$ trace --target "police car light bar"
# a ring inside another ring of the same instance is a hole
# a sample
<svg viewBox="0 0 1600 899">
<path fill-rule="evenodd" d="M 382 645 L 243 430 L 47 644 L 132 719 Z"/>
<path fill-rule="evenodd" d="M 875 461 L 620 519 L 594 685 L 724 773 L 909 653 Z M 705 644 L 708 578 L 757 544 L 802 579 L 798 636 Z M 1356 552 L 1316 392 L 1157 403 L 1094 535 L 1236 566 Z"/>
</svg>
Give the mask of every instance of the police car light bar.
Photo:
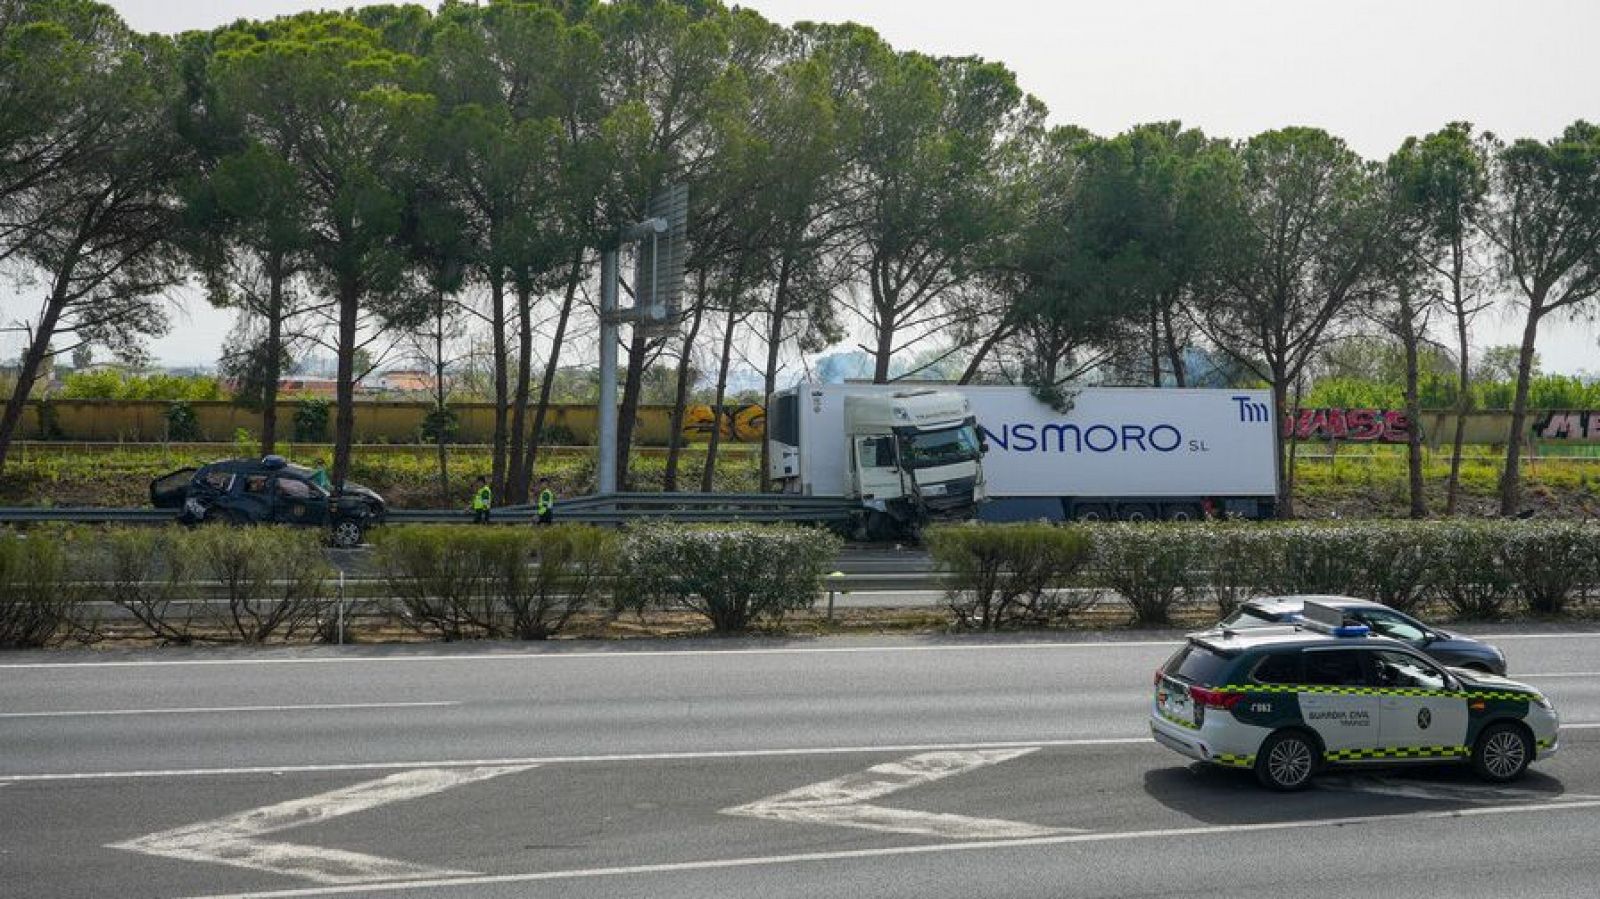
<svg viewBox="0 0 1600 899">
<path fill-rule="evenodd" d="M 1331 630 L 1343 627 L 1345 623 L 1343 611 L 1314 601 L 1304 601 L 1302 616 L 1309 622 Z"/>
</svg>

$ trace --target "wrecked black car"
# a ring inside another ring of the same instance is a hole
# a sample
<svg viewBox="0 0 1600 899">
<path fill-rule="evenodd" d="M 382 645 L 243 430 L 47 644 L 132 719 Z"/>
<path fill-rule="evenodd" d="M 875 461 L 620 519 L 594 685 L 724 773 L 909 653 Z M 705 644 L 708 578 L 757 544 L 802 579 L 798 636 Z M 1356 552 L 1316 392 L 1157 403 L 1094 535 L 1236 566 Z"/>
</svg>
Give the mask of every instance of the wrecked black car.
<svg viewBox="0 0 1600 899">
<path fill-rule="evenodd" d="M 233 459 L 176 471 L 151 481 L 151 502 L 158 508 L 180 509 L 179 521 L 186 524 L 219 523 L 238 525 L 275 523 L 328 528 L 331 544 L 341 547 L 360 546 L 370 526 L 382 523 L 387 511 L 383 498 L 370 489 L 348 482 L 339 492 L 328 489 L 322 472 L 290 463 L 281 456 L 270 455 L 260 459 Z"/>
</svg>

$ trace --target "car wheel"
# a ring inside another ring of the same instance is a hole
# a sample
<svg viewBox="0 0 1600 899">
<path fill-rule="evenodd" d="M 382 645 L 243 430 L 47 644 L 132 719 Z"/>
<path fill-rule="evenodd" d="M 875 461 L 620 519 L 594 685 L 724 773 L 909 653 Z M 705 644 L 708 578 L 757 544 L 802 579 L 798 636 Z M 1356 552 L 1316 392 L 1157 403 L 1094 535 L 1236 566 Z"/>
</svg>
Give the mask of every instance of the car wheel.
<svg viewBox="0 0 1600 899">
<path fill-rule="evenodd" d="M 1298 731 L 1286 731 L 1274 734 L 1263 743 L 1256 760 L 1255 769 L 1258 780 L 1269 789 L 1286 792 L 1300 790 L 1308 786 L 1318 766 L 1320 752 L 1311 738 Z"/>
<path fill-rule="evenodd" d="M 333 525 L 331 535 L 332 542 L 336 547 L 349 549 L 359 547 L 362 543 L 364 535 L 364 529 L 361 522 L 351 519 L 346 519 L 337 522 Z"/>
<path fill-rule="evenodd" d="M 1474 747 L 1472 757 L 1473 768 L 1481 778 L 1497 783 L 1509 782 L 1520 778 L 1526 770 L 1533 757 L 1533 744 L 1525 730 L 1517 725 L 1501 722 L 1490 726 L 1483 731 Z"/>
</svg>

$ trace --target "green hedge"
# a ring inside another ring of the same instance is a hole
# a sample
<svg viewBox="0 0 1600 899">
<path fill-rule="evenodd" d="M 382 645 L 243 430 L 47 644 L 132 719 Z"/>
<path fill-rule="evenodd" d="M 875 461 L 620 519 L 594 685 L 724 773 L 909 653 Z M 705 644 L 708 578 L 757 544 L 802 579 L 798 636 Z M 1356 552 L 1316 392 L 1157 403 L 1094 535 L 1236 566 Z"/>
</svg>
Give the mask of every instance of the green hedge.
<svg viewBox="0 0 1600 899">
<path fill-rule="evenodd" d="M 1070 590 L 1072 579 L 1090 557 L 1091 543 L 1086 529 L 1038 524 L 968 525 L 931 526 L 924 534 L 936 571 L 940 572 L 946 588 L 947 603 L 958 627 L 991 630 L 1012 626 L 1065 623 L 1087 600 L 1083 593 Z"/>
<path fill-rule="evenodd" d="M 616 538 L 612 532 L 578 524 L 549 527 L 471 527 L 444 525 L 415 525 L 384 528 L 374 533 L 376 561 L 389 586 L 394 606 L 392 611 L 417 630 L 448 640 L 475 638 L 545 639 L 557 634 L 575 613 L 597 601 L 613 566 Z"/>
<path fill-rule="evenodd" d="M 1136 623 L 1164 623 L 1177 603 L 1212 601 L 1224 615 L 1249 596 L 1288 594 L 1338 594 L 1369 598 L 1409 612 L 1426 603 L 1440 604 L 1460 618 L 1492 620 L 1518 609 L 1541 615 L 1561 614 L 1570 602 L 1600 591 L 1600 524 L 1574 521 L 1395 521 L 1320 524 L 1214 523 L 1199 525 L 1112 525 L 1093 529 L 1094 559 L 1090 580 L 1114 589 L 1130 603 Z"/>
<path fill-rule="evenodd" d="M 812 607 L 822 589 L 822 578 L 842 545 L 838 538 L 822 530 L 785 526 L 738 525 L 685 525 L 664 523 L 641 526 L 628 532 L 621 543 L 616 599 L 618 609 L 642 610 L 649 608 L 690 611 L 705 617 L 719 634 L 745 630 L 760 619 L 779 620 L 785 612 Z"/>
<path fill-rule="evenodd" d="M 9 530 L 0 531 L 0 647 L 35 647 L 48 645 L 68 633 L 79 619 L 81 592 L 71 581 L 72 563 L 68 548 L 68 529 L 46 528 L 23 536 Z"/>
</svg>

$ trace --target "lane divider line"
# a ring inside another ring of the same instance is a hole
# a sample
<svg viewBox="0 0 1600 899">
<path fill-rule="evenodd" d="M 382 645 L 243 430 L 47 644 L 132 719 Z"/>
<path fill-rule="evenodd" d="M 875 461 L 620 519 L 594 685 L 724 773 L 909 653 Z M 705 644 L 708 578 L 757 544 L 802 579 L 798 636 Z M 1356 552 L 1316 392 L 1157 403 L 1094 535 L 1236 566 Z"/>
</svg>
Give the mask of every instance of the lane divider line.
<svg viewBox="0 0 1600 899">
<path fill-rule="evenodd" d="M 80 710 L 20 712 L 0 712 L 0 719 L 57 718 L 115 716 L 209 714 L 311 711 L 334 711 L 448 707 L 461 705 L 461 701 L 418 701 L 412 702 L 355 703 L 254 706 Z"/>
<path fill-rule="evenodd" d="M 997 750 L 1026 748 L 1137 745 L 1156 745 L 1150 737 L 1122 737 L 992 742 L 916 744 L 776 749 L 720 750 L 596 755 L 579 755 L 500 759 L 438 760 L 402 762 L 338 763 L 315 765 L 294 765 L 32 774 L 0 774 L 0 783 L 15 783 L 267 774 L 397 770 L 499 766 L 543 766 L 563 764 L 617 763 L 818 756 L 885 753 L 907 753 L 968 750 Z"/>
<path fill-rule="evenodd" d="M 1094 738 L 955 743 L 940 743 L 773 749 L 719 750 L 557 756 L 514 758 L 336 763 L 302 765 L 271 765 L 236 767 L 49 773 L 0 773 L 0 784 L 19 783 L 277 774 L 407 770 L 430 768 L 455 768 L 489 766 L 549 765 L 796 757 L 838 755 L 1008 749 L 1029 747 L 1062 748 L 1129 745 L 1156 746 L 1154 739 L 1147 737 Z M 1600 722 L 1563 723 L 1562 731 L 1600 729 Z"/>
</svg>

